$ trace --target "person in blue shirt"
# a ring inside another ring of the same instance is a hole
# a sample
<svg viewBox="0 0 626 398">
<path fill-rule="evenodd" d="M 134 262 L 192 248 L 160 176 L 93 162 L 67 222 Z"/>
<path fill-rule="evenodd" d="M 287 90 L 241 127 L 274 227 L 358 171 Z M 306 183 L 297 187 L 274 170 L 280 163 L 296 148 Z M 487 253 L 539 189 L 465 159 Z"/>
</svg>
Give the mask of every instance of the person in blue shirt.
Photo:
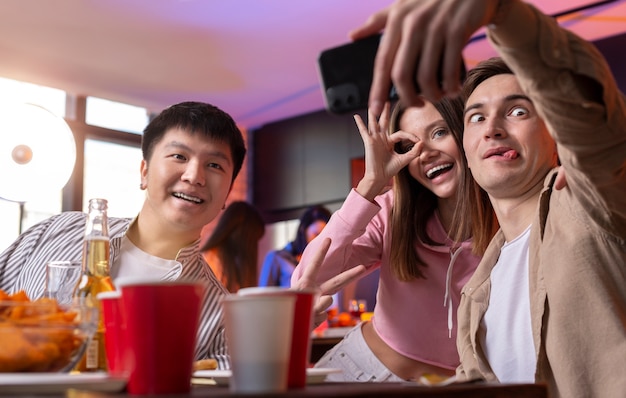
<svg viewBox="0 0 626 398">
<path fill-rule="evenodd" d="M 323 206 L 311 206 L 301 216 L 295 239 L 287 244 L 283 249 L 270 251 L 266 256 L 263 263 L 259 279 L 259 286 L 272 286 L 291 287 L 291 276 L 295 268 L 299 262 L 302 254 L 308 243 L 318 235 L 327 224 L 331 216 L 331 212 Z"/>
</svg>

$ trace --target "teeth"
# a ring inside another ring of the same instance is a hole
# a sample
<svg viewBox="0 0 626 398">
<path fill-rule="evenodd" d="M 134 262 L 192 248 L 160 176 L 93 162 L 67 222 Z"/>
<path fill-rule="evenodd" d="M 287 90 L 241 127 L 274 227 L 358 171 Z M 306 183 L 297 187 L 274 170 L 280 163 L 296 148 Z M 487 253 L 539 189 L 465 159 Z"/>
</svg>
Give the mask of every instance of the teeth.
<svg viewBox="0 0 626 398">
<path fill-rule="evenodd" d="M 426 174 L 428 178 L 431 178 L 438 172 L 445 169 L 453 167 L 451 163 L 448 164 L 443 164 L 435 167 L 427 171 Z"/>
<path fill-rule="evenodd" d="M 186 200 L 191 201 L 197 203 L 201 203 L 202 201 L 202 199 L 195 197 L 190 196 L 183 193 L 174 193 L 173 196 Z"/>
</svg>

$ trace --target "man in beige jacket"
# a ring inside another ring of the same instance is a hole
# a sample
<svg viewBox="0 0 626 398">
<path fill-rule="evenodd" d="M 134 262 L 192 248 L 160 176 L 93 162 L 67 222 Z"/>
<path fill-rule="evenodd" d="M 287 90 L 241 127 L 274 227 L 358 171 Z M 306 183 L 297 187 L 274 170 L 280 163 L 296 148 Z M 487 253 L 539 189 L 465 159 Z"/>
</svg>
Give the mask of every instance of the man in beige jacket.
<svg viewBox="0 0 626 398">
<path fill-rule="evenodd" d="M 416 77 L 426 99 L 458 92 L 456 69 L 461 50 L 472 32 L 487 24 L 487 35 L 502 59 L 485 60 L 469 72 L 463 91 L 466 102 L 464 121 L 464 147 L 473 176 L 490 197 L 501 227 L 472 278 L 465 287 L 458 315 L 458 348 L 462 364 L 457 371 L 459 379 L 476 378 L 506 382 L 547 382 L 551 397 L 624 397 L 626 380 L 621 374 L 626 365 L 626 105 L 603 58 L 592 45 L 557 25 L 555 21 L 530 5 L 517 0 L 398 1 L 372 18 L 352 36 L 361 37 L 385 27 L 385 33 L 379 49 L 369 107 L 376 109 L 385 98 L 391 77 L 403 102 L 420 103 L 413 82 Z M 561 191 L 554 190 L 557 157 L 566 170 L 568 186 Z M 437 84 L 435 72 L 438 60 L 443 58 L 444 76 L 443 90 Z"/>
</svg>

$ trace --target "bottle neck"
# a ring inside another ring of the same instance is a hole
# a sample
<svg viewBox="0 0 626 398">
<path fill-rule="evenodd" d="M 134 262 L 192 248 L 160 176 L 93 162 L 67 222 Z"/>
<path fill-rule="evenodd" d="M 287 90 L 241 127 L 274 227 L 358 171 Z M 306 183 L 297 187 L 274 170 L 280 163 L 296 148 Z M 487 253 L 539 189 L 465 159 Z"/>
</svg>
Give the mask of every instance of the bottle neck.
<svg viewBox="0 0 626 398">
<path fill-rule="evenodd" d="M 83 272 L 90 276 L 105 277 L 110 275 L 109 265 L 110 251 L 110 243 L 108 237 L 85 237 L 83 249 Z"/>
<path fill-rule="evenodd" d="M 88 275 L 99 277 L 104 277 L 109 276 L 109 244 L 108 221 L 107 212 L 108 202 L 104 199 L 97 198 L 89 200 L 89 207 L 86 224 L 85 231 L 83 251 L 83 272 Z"/>
<path fill-rule="evenodd" d="M 92 237 L 109 237 L 108 228 L 108 220 L 106 212 L 96 212 L 94 213 L 89 213 L 86 225 L 85 232 L 85 239 L 88 239 Z"/>
</svg>

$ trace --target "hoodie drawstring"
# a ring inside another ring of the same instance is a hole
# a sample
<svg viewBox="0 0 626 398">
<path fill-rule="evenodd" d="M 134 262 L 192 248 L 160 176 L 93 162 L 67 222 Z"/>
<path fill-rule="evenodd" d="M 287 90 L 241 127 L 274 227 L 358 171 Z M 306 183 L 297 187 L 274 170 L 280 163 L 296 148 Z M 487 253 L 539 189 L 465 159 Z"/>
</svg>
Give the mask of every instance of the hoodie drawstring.
<svg viewBox="0 0 626 398">
<path fill-rule="evenodd" d="M 446 279 L 446 288 L 444 297 L 444 301 L 443 305 L 448 307 L 448 337 L 451 338 L 453 323 L 453 311 L 452 304 L 451 283 L 453 267 L 459 254 L 462 251 L 463 247 L 459 246 L 457 250 L 453 252 L 451 248 L 451 259 L 447 270 Z"/>
</svg>

